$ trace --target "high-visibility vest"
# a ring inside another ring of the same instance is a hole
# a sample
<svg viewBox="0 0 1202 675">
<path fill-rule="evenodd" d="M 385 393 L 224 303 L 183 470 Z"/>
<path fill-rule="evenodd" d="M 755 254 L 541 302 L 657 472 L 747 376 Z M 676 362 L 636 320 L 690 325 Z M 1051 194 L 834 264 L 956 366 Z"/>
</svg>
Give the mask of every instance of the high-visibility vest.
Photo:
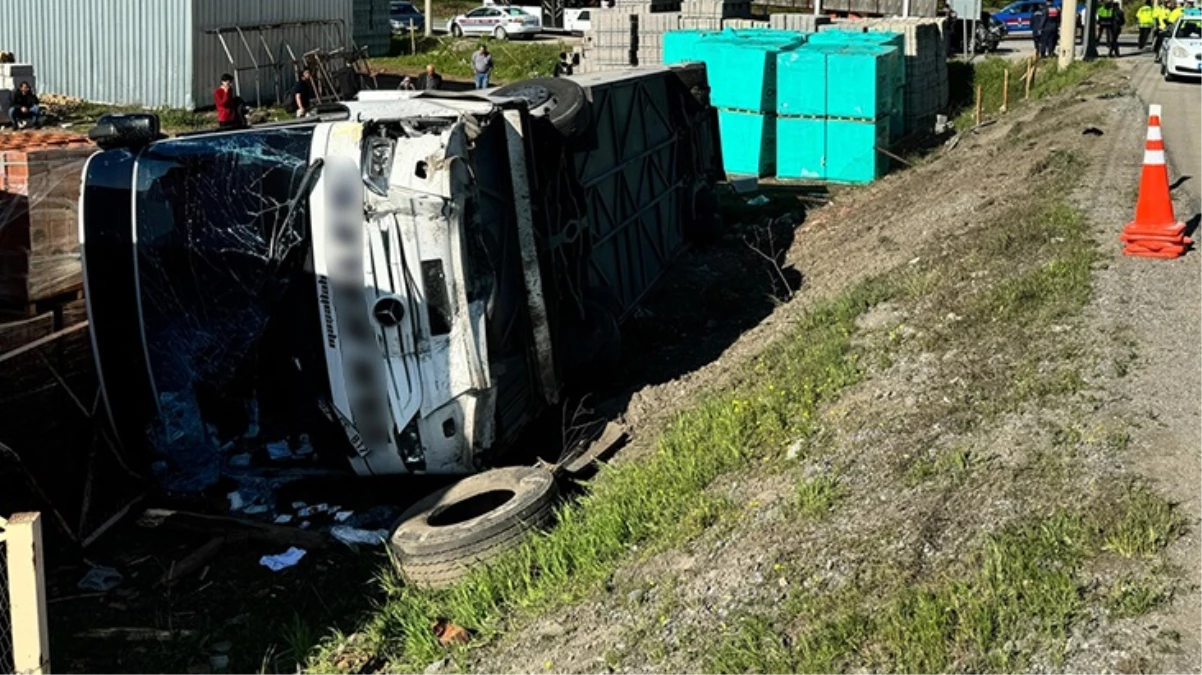
<svg viewBox="0 0 1202 675">
<path fill-rule="evenodd" d="M 1171 11 L 1168 16 L 1167 20 L 1170 25 L 1175 23 L 1183 14 L 1183 9 L 1179 6 Z"/>
<path fill-rule="evenodd" d="M 1097 18 L 1099 22 L 1109 24 L 1114 14 L 1114 10 L 1108 5 L 1103 5 L 1097 9 Z"/>
<path fill-rule="evenodd" d="M 1159 5 L 1154 8 L 1153 17 L 1159 29 L 1163 30 L 1166 26 L 1167 19 L 1170 11 L 1165 7 L 1161 5 Z"/>
<path fill-rule="evenodd" d="M 1155 23 L 1154 16 L 1155 12 L 1153 7 L 1149 5 L 1145 5 L 1138 8 L 1136 16 L 1139 27 L 1151 27 Z"/>
</svg>

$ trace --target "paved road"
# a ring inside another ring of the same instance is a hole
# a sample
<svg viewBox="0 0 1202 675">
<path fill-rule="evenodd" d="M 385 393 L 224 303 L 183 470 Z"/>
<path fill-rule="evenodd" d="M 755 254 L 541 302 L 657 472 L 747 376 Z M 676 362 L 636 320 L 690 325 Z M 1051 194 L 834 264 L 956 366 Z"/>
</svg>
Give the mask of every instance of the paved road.
<svg viewBox="0 0 1202 675">
<path fill-rule="evenodd" d="M 1160 104 L 1163 108 L 1162 127 L 1166 149 L 1171 167 L 1170 175 L 1173 182 L 1189 176 L 1178 188 L 1189 199 L 1181 200 L 1179 194 L 1178 205 L 1184 200 L 1190 212 L 1176 214 L 1181 220 L 1188 220 L 1200 213 L 1200 199 L 1202 195 L 1202 135 L 1199 131 L 1202 127 L 1202 84 L 1196 81 L 1185 81 L 1165 82 L 1150 55 L 1140 55 L 1137 59 L 1132 76 L 1132 83 L 1145 105 Z"/>
</svg>

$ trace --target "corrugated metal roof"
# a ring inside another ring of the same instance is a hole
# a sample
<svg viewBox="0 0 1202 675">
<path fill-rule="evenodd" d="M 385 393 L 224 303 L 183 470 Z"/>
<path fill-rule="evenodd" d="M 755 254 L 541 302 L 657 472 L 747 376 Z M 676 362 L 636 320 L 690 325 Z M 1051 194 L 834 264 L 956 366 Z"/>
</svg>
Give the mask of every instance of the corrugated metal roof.
<svg viewBox="0 0 1202 675">
<path fill-rule="evenodd" d="M 188 84 L 191 78 L 189 0 L 38 0 L 29 2 L 9 0 L 0 2 L 0 49 L 14 52 L 18 61 L 34 64 L 40 92 L 64 94 L 99 102 L 134 104 L 152 107 L 188 105 Z"/>
</svg>

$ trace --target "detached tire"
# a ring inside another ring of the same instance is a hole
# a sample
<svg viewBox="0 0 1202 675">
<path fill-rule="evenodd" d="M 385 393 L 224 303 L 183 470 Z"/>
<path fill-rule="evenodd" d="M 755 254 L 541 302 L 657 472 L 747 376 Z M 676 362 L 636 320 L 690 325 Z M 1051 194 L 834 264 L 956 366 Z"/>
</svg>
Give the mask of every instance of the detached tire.
<svg viewBox="0 0 1202 675">
<path fill-rule="evenodd" d="M 546 470 L 530 467 L 507 467 L 473 475 L 420 501 L 402 514 L 389 539 L 388 543 L 400 572 L 413 585 L 428 588 L 444 588 L 467 576 L 472 568 L 484 565 L 519 545 L 531 531 L 540 529 L 550 524 L 557 489 L 553 476 Z"/>
<path fill-rule="evenodd" d="M 590 111 L 584 89 L 573 81 L 562 78 L 536 78 L 503 86 L 496 90 L 494 96 L 518 98 L 525 100 L 530 111 L 537 116 L 544 116 L 565 139 L 575 139 L 584 134 L 590 124 Z"/>
</svg>

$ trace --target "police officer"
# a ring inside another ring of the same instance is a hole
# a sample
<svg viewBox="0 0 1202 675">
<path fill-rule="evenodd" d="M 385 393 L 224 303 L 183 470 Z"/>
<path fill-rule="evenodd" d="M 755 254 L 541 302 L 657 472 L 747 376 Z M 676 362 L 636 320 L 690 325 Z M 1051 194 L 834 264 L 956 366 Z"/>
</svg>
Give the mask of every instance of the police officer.
<svg viewBox="0 0 1202 675">
<path fill-rule="evenodd" d="M 1136 17 L 1139 29 L 1138 42 L 1138 48 L 1141 52 L 1147 45 L 1149 36 L 1155 24 L 1155 10 L 1152 4 L 1152 0 L 1145 0 L 1144 4 L 1137 10 Z"/>
<path fill-rule="evenodd" d="M 1167 19 L 1168 28 L 1169 27 L 1173 26 L 1180 18 L 1183 15 L 1184 9 L 1180 3 L 1174 1 L 1173 8 L 1169 13 Z"/>
<path fill-rule="evenodd" d="M 1119 44 L 1119 37 L 1125 22 L 1125 14 L 1123 11 L 1119 0 L 1111 0 L 1111 17 L 1110 26 L 1108 34 L 1109 57 L 1120 57 Z"/>
<path fill-rule="evenodd" d="M 1105 37 L 1108 41 L 1108 33 L 1113 17 L 1113 7 L 1109 0 L 1100 0 L 1096 13 L 1097 33 L 1097 39 L 1100 43 Z"/>
<path fill-rule="evenodd" d="M 1061 8 L 1051 4 L 1048 4 L 1046 12 L 1046 16 L 1043 25 L 1040 56 L 1050 57 L 1055 56 L 1056 47 L 1059 39 L 1061 18 L 1060 13 Z"/>
<path fill-rule="evenodd" d="M 1173 4 L 1173 0 L 1166 0 L 1165 3 L 1155 7 L 1154 16 L 1156 26 L 1155 37 L 1153 43 L 1154 61 L 1158 64 L 1161 60 L 1160 50 L 1168 25 L 1168 18 L 1171 12 Z"/>
<path fill-rule="evenodd" d="M 1047 5 L 1039 1 L 1035 6 L 1031 16 L 1030 23 L 1035 52 L 1038 57 L 1043 57 L 1042 37 L 1047 13 Z"/>
</svg>

